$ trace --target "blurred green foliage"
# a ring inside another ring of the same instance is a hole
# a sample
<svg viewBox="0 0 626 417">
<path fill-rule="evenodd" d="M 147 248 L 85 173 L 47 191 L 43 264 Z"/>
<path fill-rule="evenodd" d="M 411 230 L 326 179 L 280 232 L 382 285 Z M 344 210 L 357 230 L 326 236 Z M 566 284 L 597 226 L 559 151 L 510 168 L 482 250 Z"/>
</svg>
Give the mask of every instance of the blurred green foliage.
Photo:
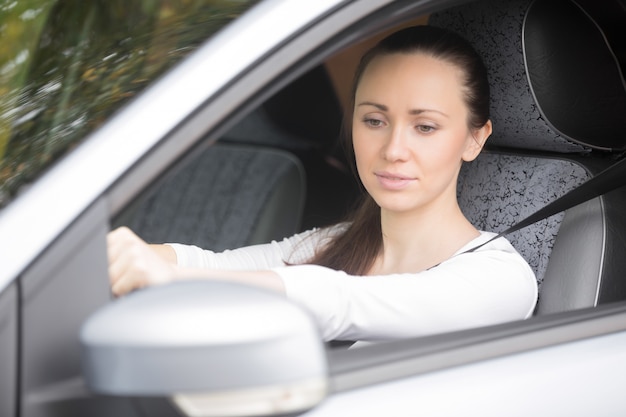
<svg viewBox="0 0 626 417">
<path fill-rule="evenodd" d="M 24 185 L 34 180 L 48 166 L 72 148 L 151 82 L 220 29 L 259 0 L 16 0 L 0 0 L 0 208 L 7 204 Z"/>
</svg>

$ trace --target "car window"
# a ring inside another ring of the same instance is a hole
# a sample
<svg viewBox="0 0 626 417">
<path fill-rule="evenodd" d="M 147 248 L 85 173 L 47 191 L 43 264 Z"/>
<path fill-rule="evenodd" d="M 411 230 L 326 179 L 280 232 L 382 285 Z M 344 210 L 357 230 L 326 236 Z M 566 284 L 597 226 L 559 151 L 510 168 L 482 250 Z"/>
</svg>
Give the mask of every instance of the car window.
<svg viewBox="0 0 626 417">
<path fill-rule="evenodd" d="M 146 0 L 131 2 L 116 0 L 101 2 L 57 2 L 46 0 L 24 0 L 4 3 L 0 9 L 0 208 L 6 205 L 24 185 L 32 181 L 48 166 L 74 146 L 125 103 L 222 27 L 255 4 L 259 0 Z"/>
</svg>

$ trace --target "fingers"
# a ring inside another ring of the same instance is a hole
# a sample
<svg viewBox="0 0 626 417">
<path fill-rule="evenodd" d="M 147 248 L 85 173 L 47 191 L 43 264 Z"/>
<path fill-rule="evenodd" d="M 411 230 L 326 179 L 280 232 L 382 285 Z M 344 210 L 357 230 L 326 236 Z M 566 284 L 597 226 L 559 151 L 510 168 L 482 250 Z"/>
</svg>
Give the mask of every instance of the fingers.
<svg viewBox="0 0 626 417">
<path fill-rule="evenodd" d="M 107 238 L 110 284 L 113 293 L 118 296 L 126 294 L 131 291 L 150 285 L 160 284 L 171 281 L 174 277 L 174 266 L 165 261 L 144 241 L 129 229 L 124 226 L 109 233 Z"/>
</svg>

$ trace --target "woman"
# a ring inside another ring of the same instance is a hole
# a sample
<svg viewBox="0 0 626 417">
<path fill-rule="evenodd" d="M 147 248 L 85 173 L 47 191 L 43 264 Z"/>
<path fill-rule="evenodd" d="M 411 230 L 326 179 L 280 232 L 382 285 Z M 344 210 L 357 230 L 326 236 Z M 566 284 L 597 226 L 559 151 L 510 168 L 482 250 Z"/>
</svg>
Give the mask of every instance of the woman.
<svg viewBox="0 0 626 417">
<path fill-rule="evenodd" d="M 443 29 L 421 26 L 402 30 L 383 40 L 364 56 L 357 71 L 354 86 L 351 149 L 358 174 L 367 195 L 351 221 L 325 229 L 309 231 L 278 242 L 233 250 L 219 254 L 184 245 L 147 245 L 125 227 L 109 234 L 110 273 L 113 292 L 119 296 L 137 288 L 183 279 L 216 279 L 243 282 L 277 291 L 303 305 L 316 318 L 325 340 L 387 340 L 455 330 L 526 318 L 532 314 L 537 298 L 537 284 L 532 270 L 506 239 L 501 238 L 471 251 L 495 235 L 478 231 L 462 214 L 456 198 L 457 177 L 462 163 L 477 158 L 492 129 L 489 113 L 489 89 L 486 70 L 479 56 L 464 39 Z"/>
</svg>

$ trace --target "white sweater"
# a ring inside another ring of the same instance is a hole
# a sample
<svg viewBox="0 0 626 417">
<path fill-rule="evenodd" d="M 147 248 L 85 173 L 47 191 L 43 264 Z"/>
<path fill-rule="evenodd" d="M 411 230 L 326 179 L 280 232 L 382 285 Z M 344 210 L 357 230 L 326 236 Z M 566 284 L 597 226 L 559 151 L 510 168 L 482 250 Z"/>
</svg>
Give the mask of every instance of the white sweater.
<svg viewBox="0 0 626 417">
<path fill-rule="evenodd" d="M 462 248 L 452 257 L 433 268 L 422 272 L 374 276 L 356 276 L 321 266 L 302 264 L 312 257 L 318 247 L 327 243 L 330 236 L 342 227 L 309 231 L 275 242 L 216 253 L 188 245 L 172 244 L 178 258 L 178 265 L 187 267 L 234 270 L 273 270 L 282 278 L 288 297 L 310 311 L 320 327 L 324 340 L 344 340 L 377 341 L 411 337 L 483 326 L 527 318 L 532 314 L 537 300 L 537 283 L 533 271 L 506 239 L 500 238 L 471 253 L 462 253 L 490 239 L 495 234 L 485 232 Z"/>
</svg>

